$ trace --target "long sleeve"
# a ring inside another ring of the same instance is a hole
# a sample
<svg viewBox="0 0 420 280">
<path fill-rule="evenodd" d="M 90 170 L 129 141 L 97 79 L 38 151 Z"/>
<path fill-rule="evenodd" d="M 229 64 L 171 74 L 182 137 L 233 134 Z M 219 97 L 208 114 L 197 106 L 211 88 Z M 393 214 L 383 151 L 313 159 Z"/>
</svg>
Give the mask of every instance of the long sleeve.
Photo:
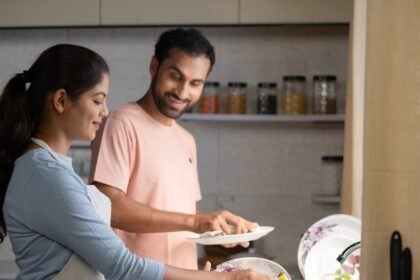
<svg viewBox="0 0 420 280">
<path fill-rule="evenodd" d="M 87 194 L 86 188 L 76 175 L 57 165 L 51 163 L 49 170 L 39 169 L 33 174 L 30 187 L 27 187 L 24 193 L 22 202 L 24 221 L 30 228 L 72 250 L 104 275 L 108 279 L 163 279 L 164 269 L 163 264 L 136 256 L 130 252 L 112 230 L 100 217 L 94 208 Z"/>
</svg>

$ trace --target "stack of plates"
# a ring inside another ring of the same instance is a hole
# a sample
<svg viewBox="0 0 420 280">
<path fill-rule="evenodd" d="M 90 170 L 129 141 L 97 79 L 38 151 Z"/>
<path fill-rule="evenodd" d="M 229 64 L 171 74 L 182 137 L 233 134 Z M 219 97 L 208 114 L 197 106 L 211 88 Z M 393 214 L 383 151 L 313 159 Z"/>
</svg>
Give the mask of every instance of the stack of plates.
<svg viewBox="0 0 420 280">
<path fill-rule="evenodd" d="M 344 279 L 359 279 L 358 269 L 354 269 L 357 264 L 352 263 L 350 268 L 348 264 L 341 265 L 336 259 L 340 253 L 350 245 L 361 240 L 361 220 L 350 215 L 338 214 L 326 217 L 313 224 L 305 233 L 301 239 L 298 250 L 297 256 L 299 269 L 305 280 L 334 279 L 341 279 L 341 276 L 347 275 Z M 360 251 L 352 253 L 353 260 L 355 254 L 360 255 Z M 359 260 L 359 256 L 355 259 Z"/>
</svg>

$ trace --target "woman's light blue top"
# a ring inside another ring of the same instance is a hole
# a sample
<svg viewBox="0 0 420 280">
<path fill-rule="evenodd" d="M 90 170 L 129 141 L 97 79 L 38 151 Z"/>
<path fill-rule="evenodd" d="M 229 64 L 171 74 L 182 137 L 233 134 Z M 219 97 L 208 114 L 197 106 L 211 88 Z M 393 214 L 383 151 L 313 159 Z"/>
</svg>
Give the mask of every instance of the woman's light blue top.
<svg viewBox="0 0 420 280">
<path fill-rule="evenodd" d="M 59 162 L 46 150 L 41 148 L 29 151 L 15 161 L 14 169 L 7 191 L 3 208 L 7 229 L 20 271 L 17 279 L 51 279 L 62 269 L 73 253 L 77 254 L 104 275 L 106 279 L 154 279 L 158 280 L 163 279 L 164 271 L 164 264 L 142 258 L 131 253 L 119 238 L 105 222 L 100 217 L 89 198 L 85 184 L 73 170 L 70 158 L 59 154 Z"/>
</svg>

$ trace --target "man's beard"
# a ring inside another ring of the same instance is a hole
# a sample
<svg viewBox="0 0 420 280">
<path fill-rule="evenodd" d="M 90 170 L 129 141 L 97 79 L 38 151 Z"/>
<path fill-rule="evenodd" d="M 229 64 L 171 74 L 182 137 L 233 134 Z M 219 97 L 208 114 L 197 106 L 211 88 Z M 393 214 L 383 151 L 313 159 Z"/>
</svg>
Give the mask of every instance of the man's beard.
<svg viewBox="0 0 420 280">
<path fill-rule="evenodd" d="M 178 98 L 176 94 L 174 92 L 168 91 L 161 95 L 158 94 L 156 88 L 156 79 L 157 78 L 153 77 L 151 82 L 151 86 L 150 89 L 155 105 L 159 111 L 161 113 L 167 117 L 174 119 L 176 119 L 183 115 L 188 109 L 189 108 L 191 104 L 191 100 L 185 100 L 187 101 L 184 108 L 180 111 L 172 108 L 168 103 L 168 99 L 171 95 L 177 98 Z"/>
</svg>

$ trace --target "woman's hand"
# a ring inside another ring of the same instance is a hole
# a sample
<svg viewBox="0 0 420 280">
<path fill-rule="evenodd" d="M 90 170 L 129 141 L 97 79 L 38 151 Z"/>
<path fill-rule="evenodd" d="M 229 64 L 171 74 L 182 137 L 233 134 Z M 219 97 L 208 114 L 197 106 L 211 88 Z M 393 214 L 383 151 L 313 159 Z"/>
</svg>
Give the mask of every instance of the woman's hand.
<svg viewBox="0 0 420 280">
<path fill-rule="evenodd" d="M 207 260 L 204 266 L 203 271 L 211 271 L 211 263 L 208 261 Z"/>
</svg>

